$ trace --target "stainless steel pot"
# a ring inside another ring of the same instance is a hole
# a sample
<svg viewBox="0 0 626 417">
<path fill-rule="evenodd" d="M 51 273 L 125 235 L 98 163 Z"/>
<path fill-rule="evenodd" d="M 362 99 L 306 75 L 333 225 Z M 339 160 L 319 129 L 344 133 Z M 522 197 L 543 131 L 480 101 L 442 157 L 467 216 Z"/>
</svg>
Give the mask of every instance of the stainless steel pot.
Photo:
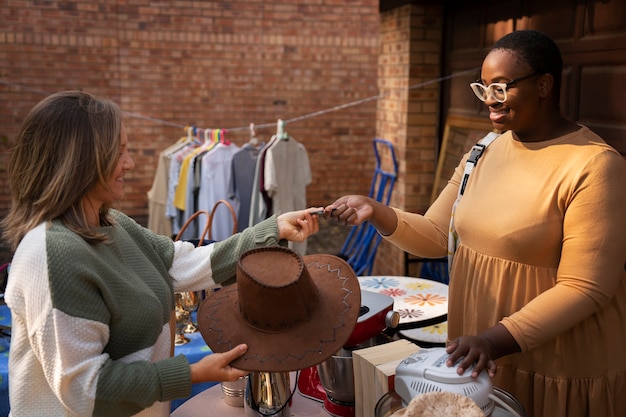
<svg viewBox="0 0 626 417">
<path fill-rule="evenodd" d="M 290 417 L 290 404 L 292 394 L 291 389 L 289 372 L 253 372 L 248 375 L 245 396 L 244 408 L 246 417 Z"/>
<path fill-rule="evenodd" d="M 224 395 L 224 399 L 225 403 L 231 406 L 240 407 L 244 407 L 244 399 L 247 382 L 247 377 L 242 377 L 234 381 L 227 381 L 221 382 L 221 388 Z"/>
<path fill-rule="evenodd" d="M 340 349 L 337 353 L 317 366 L 320 382 L 330 400 L 340 404 L 350 405 L 355 403 L 355 388 L 353 372 L 353 361 L 351 351 L 344 349 Z"/>
</svg>

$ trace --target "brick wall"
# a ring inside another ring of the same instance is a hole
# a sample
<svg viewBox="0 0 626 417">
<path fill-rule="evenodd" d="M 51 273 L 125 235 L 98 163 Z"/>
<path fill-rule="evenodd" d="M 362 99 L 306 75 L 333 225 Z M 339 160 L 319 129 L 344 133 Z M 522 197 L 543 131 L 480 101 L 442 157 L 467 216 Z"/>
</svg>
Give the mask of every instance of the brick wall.
<svg viewBox="0 0 626 417">
<path fill-rule="evenodd" d="M 4 216 L 11 203 L 6 177 L 6 164 L 19 124 L 29 110 L 48 93 L 66 89 L 83 89 L 114 99 L 128 113 L 147 117 L 127 117 L 125 121 L 137 167 L 127 183 L 127 195 L 120 208 L 143 224 L 147 223 L 147 192 L 151 185 L 159 152 L 181 136 L 185 125 L 230 129 L 226 137 L 241 145 L 249 139 L 247 126 L 251 123 L 263 126 L 256 131 L 265 141 L 276 131 L 275 122 L 278 118 L 289 120 L 378 95 L 377 70 L 379 47 L 379 17 L 377 0 L 320 0 L 315 2 L 250 0 L 232 2 L 175 0 L 163 2 L 145 0 L 81 1 L 0 0 L 0 216 Z M 287 124 L 287 132 L 307 147 L 314 180 L 307 190 L 309 205 L 324 205 L 347 193 L 367 193 L 374 163 L 371 142 L 376 132 L 376 100 L 366 100 L 361 104 L 320 114 Z M 0 250 L 0 262 L 10 257 L 5 248 Z"/>
<path fill-rule="evenodd" d="M 381 46 L 378 83 L 382 97 L 378 102 L 376 134 L 391 141 L 395 145 L 399 164 L 399 176 L 390 205 L 414 212 L 422 213 L 428 208 L 436 165 L 436 152 L 439 140 L 438 136 L 440 84 L 431 82 L 440 76 L 443 17 L 441 4 L 421 5 L 411 4 L 381 13 Z M 379 248 L 373 273 L 404 275 L 404 253 L 383 240 Z"/>
</svg>

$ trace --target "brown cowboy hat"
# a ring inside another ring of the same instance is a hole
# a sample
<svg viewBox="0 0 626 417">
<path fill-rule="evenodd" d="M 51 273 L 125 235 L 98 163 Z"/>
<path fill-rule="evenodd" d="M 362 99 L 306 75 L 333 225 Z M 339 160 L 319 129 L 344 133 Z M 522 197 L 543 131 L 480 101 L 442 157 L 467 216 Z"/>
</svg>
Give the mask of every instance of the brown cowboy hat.
<svg viewBox="0 0 626 417">
<path fill-rule="evenodd" d="M 309 255 L 301 257 L 291 250 L 283 247 L 267 247 L 250 250 L 241 255 L 237 267 L 237 283 L 217 291 L 203 301 L 198 310 L 199 329 L 208 346 L 215 352 L 224 352 L 241 343 L 248 344 L 248 352 L 230 364 L 242 370 L 273 372 L 293 371 L 310 367 L 322 362 L 338 351 L 348 339 L 356 323 L 359 314 L 361 298 L 360 287 L 356 274 L 347 262 L 333 255 Z"/>
</svg>

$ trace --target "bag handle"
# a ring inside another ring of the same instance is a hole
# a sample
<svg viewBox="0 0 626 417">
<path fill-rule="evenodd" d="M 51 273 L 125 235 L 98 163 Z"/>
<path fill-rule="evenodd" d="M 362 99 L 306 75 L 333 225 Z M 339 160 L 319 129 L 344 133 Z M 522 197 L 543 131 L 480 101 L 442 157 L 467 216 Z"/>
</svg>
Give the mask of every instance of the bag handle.
<svg viewBox="0 0 626 417">
<path fill-rule="evenodd" d="M 209 216 L 207 223 L 208 235 L 208 239 L 212 241 L 212 222 L 218 207 L 223 204 L 229 209 L 231 216 L 233 220 L 233 227 L 232 234 L 236 234 L 238 229 L 237 216 L 234 209 L 230 203 L 226 200 L 220 198 L 214 205 Z"/>
<path fill-rule="evenodd" d="M 187 219 L 174 239 L 176 241 L 180 240 L 184 232 L 190 225 L 192 221 L 202 214 L 206 215 L 206 220 L 204 228 L 199 238 L 198 246 L 201 246 L 204 241 L 205 234 L 210 233 L 211 220 L 212 218 L 206 210 L 199 210 L 194 213 Z M 169 323 L 171 336 L 170 357 L 173 357 L 175 353 L 175 346 L 176 324 L 176 309 L 173 309 L 170 315 L 170 319 Z"/>
<path fill-rule="evenodd" d="M 206 210 L 199 210 L 192 214 L 185 222 L 176 236 L 174 240 L 177 241 L 181 238 L 184 232 L 189 226 L 193 220 L 202 214 L 206 215 L 207 219 L 205 223 L 205 226 L 199 238 L 198 246 L 202 246 L 206 234 L 209 233 L 209 240 L 210 238 L 210 229 L 211 225 L 212 217 Z"/>
<path fill-rule="evenodd" d="M 456 231 L 454 223 L 454 219 L 456 208 L 465 191 L 471 173 L 476 167 L 478 162 L 484 151 L 500 134 L 495 132 L 490 132 L 472 147 L 471 153 L 466 162 L 464 173 L 462 177 L 457 196 L 452 208 L 449 230 L 448 243 L 448 272 L 450 276 L 454 255 L 456 250 L 460 244 L 460 240 Z"/>
</svg>

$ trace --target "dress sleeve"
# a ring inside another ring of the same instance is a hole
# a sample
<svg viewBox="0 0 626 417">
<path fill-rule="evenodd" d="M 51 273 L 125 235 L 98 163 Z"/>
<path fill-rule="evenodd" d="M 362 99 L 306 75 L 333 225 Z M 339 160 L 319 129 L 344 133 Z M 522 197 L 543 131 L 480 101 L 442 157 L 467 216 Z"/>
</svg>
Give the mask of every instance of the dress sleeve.
<svg viewBox="0 0 626 417">
<path fill-rule="evenodd" d="M 390 236 L 384 236 L 386 240 L 403 250 L 417 256 L 428 258 L 436 258 L 446 256 L 448 236 L 452 207 L 457 197 L 460 181 L 469 152 L 462 159 L 446 186 L 424 215 L 406 212 L 400 209 L 394 208 L 398 219 L 397 229 Z"/>
<path fill-rule="evenodd" d="M 626 250 L 626 190 L 623 183 L 626 176 L 626 166 L 622 157 L 614 151 L 605 151 L 596 155 L 581 169 L 562 202 L 565 206 L 562 249 L 555 284 L 552 288 L 542 293 L 517 312 L 501 321 L 513 335 L 523 350 L 531 349 L 561 334 L 601 309 L 611 301 L 624 274 L 624 266 Z"/>
</svg>

